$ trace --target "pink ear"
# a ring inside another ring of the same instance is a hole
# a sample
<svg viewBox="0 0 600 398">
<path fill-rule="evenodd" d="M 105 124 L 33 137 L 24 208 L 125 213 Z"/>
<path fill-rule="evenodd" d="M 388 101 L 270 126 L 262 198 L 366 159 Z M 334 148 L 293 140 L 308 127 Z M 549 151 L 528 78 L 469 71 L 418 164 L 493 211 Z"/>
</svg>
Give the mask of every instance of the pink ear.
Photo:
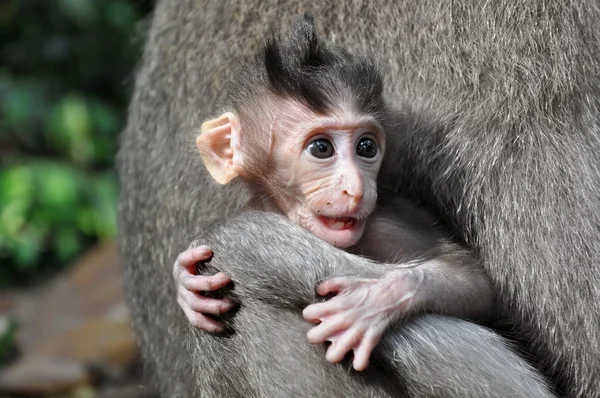
<svg viewBox="0 0 600 398">
<path fill-rule="evenodd" d="M 230 112 L 228 112 L 215 119 L 209 120 L 202 124 L 200 135 L 197 137 L 196 142 L 199 152 L 206 167 L 213 178 L 220 184 L 227 184 L 238 175 L 233 166 L 233 161 L 234 151 L 232 145 L 237 137 L 232 138 L 232 134 L 235 135 L 233 125 L 238 125 L 236 115 Z"/>
</svg>

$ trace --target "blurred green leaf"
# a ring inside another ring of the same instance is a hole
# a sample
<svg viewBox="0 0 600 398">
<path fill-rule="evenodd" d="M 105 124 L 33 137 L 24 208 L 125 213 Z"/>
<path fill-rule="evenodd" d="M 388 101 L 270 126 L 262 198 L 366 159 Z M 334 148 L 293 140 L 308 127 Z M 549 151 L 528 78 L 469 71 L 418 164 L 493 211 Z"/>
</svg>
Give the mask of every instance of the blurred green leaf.
<svg viewBox="0 0 600 398">
<path fill-rule="evenodd" d="M 0 365 L 6 362 L 10 354 L 11 350 L 15 343 L 16 337 L 17 328 L 17 324 L 12 319 L 4 315 L 0 317 Z"/>
<path fill-rule="evenodd" d="M 5 169 L 0 174 L 0 257 L 5 257 L 9 252 L 18 270 L 33 269 L 44 253 L 54 252 L 58 261 L 64 263 L 73 259 L 84 247 L 90 236 L 103 240 L 116 236 L 117 221 L 117 182 L 114 172 L 96 173 L 84 172 L 67 163 L 47 162 L 32 162 L 28 164 Z"/>
<path fill-rule="evenodd" d="M 18 237 L 19 233 L 26 223 L 27 211 L 29 207 L 26 202 L 13 201 L 3 207 L 2 211 L 0 214 L 0 220 L 2 224 L 0 230 L 0 234 L 8 238 L 16 239 Z"/>
<path fill-rule="evenodd" d="M 94 187 L 93 207 L 95 219 L 95 232 L 100 239 L 106 239 L 116 236 L 117 228 L 117 217 L 118 189 L 116 175 L 109 173 L 98 177 L 95 182 Z"/>
<path fill-rule="evenodd" d="M 135 22 L 137 18 L 134 8 L 131 2 L 128 2 L 120 0 L 116 0 L 106 4 L 105 10 L 105 17 L 108 22 L 114 27 L 118 29 L 130 29 Z"/>
<path fill-rule="evenodd" d="M 15 256 L 17 265 L 23 269 L 32 269 L 41 254 L 42 237 L 35 229 L 26 228 L 18 237 L 18 239 L 14 241 Z"/>
<path fill-rule="evenodd" d="M 121 121 L 115 109 L 102 101 L 97 99 L 90 101 L 90 110 L 95 130 L 104 135 L 114 134 L 119 132 Z"/>
<path fill-rule="evenodd" d="M 0 207 L 2 207 L 11 201 L 29 201 L 33 193 L 34 171 L 31 167 L 25 166 L 18 166 L 1 170 L 0 171 Z"/>
<path fill-rule="evenodd" d="M 82 246 L 82 242 L 80 238 L 79 234 L 75 229 L 71 228 L 66 228 L 58 231 L 54 238 L 56 246 L 58 256 L 61 261 L 65 261 L 70 260 L 81 250 Z"/>
<path fill-rule="evenodd" d="M 77 204 L 78 199 L 77 172 L 72 168 L 67 167 L 64 165 L 47 165 L 40 170 L 39 189 L 38 199 L 41 206 L 57 213 L 66 218 L 74 218 L 73 211 Z"/>
<path fill-rule="evenodd" d="M 34 280 L 66 265 L 98 240 L 114 238 L 117 232 L 117 180 L 113 169 L 118 135 L 123 127 L 132 80 L 132 71 L 141 53 L 140 21 L 152 8 L 154 0 L 0 0 L 0 24 L 5 23 L 0 31 L 0 47 L 2 51 L 2 65 L 0 69 L 0 264 L 0 286 Z"/>
<path fill-rule="evenodd" d="M 96 99 L 90 101 L 90 110 L 92 121 L 94 128 L 94 160 L 102 162 L 112 161 L 116 148 L 116 138 L 122 125 L 123 121 L 115 109 L 102 101 Z"/>
<path fill-rule="evenodd" d="M 47 135 L 48 140 L 55 149 L 59 151 L 67 152 L 74 161 L 80 164 L 87 164 L 91 161 L 93 154 L 93 145 L 90 139 L 91 131 L 91 120 L 90 113 L 85 100 L 81 95 L 71 93 L 66 96 L 59 102 L 53 108 L 50 115 Z"/>
<path fill-rule="evenodd" d="M 8 239 L 16 239 L 20 231 L 26 223 L 28 211 L 32 205 L 33 195 L 34 174 L 30 168 L 24 167 L 14 167 L 16 168 L 7 169 L 0 172 L 0 235 Z"/>
<path fill-rule="evenodd" d="M 96 216 L 94 210 L 91 208 L 82 208 L 77 213 L 77 224 L 80 229 L 85 233 L 91 235 L 95 234 L 96 228 Z"/>
</svg>

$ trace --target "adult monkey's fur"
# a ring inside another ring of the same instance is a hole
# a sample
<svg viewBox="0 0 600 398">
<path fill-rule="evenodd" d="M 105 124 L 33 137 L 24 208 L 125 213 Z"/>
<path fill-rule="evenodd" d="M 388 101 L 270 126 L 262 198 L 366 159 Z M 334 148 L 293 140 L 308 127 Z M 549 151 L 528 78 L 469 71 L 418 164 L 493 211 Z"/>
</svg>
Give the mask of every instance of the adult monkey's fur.
<svg viewBox="0 0 600 398">
<path fill-rule="evenodd" d="M 299 311 L 314 295 L 315 278 L 361 266 L 276 215 L 247 214 L 204 228 L 210 220 L 223 218 L 244 203 L 244 194 L 234 186 L 216 187 L 201 166 L 190 140 L 202 121 L 213 114 L 226 77 L 241 56 L 252 53 L 269 32 L 290 26 L 291 19 L 301 11 L 312 10 L 323 38 L 374 56 L 386 77 L 386 98 L 402 107 L 396 141 L 387 148 L 398 156 L 386 165 L 381 185 L 403 189 L 403 193 L 434 207 L 456 234 L 481 255 L 498 291 L 502 313 L 515 322 L 512 329 L 527 357 L 565 396 L 591 397 L 600 395 L 600 116 L 600 7 L 596 1 L 346 1 L 335 2 L 250 0 L 238 1 L 159 1 L 150 32 L 119 157 L 121 183 L 121 247 L 125 268 L 125 287 L 142 352 L 164 397 L 215 396 L 386 396 L 400 390 L 410 396 L 544 396 L 543 387 L 527 367 L 502 345 L 501 340 L 481 327 L 443 317 L 425 316 L 391 333 L 378 350 L 382 363 L 374 362 L 367 373 L 357 375 L 325 362 L 323 349 L 305 344 L 306 325 Z M 233 322 L 234 336 L 222 339 L 190 329 L 177 303 L 170 270 L 175 259 L 197 232 L 216 252 L 212 265 L 232 275 L 242 306 Z M 392 353 L 394 361 L 385 358 L 382 353 Z"/>
</svg>

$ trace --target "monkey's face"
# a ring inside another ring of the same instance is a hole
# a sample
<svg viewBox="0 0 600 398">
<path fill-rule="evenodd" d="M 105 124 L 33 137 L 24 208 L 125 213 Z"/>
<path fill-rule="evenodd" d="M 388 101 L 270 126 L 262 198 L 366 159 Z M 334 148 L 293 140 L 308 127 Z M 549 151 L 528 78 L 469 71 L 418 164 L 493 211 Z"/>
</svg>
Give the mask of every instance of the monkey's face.
<svg viewBox="0 0 600 398">
<path fill-rule="evenodd" d="M 302 124 L 296 126 L 297 130 L 287 133 L 282 142 L 282 156 L 277 163 L 278 181 L 289 181 L 286 191 L 295 193 L 295 198 L 283 201 L 283 206 L 279 204 L 289 218 L 295 221 L 318 237 L 339 248 L 345 248 L 356 244 L 363 234 L 366 220 L 375 208 L 377 196 L 377 177 L 381 164 L 385 147 L 385 136 L 379 124 L 371 117 L 349 115 L 330 117 L 322 117 L 312 114 L 312 122 L 308 128 Z"/>
<path fill-rule="evenodd" d="M 316 114 L 302 104 L 292 100 L 270 105 L 270 109 L 276 109 L 269 118 L 264 115 L 249 127 L 243 125 L 234 113 L 228 112 L 216 119 L 205 122 L 197 141 L 198 148 L 209 172 L 220 183 L 225 184 L 239 175 L 261 192 L 261 198 L 267 208 L 275 208 L 323 240 L 337 247 L 345 248 L 356 244 L 363 234 L 366 219 L 374 210 L 377 197 L 376 183 L 385 148 L 385 134 L 374 116 L 354 113 L 351 106 L 341 107 L 325 116 Z M 267 113 L 263 107 L 260 114 Z"/>
</svg>

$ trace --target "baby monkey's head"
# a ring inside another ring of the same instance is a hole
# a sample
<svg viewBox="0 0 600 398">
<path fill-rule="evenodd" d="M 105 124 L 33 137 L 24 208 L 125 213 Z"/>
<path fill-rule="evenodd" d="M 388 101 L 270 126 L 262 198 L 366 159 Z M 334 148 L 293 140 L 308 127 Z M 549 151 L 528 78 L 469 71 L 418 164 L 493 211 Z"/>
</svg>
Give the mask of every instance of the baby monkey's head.
<svg viewBox="0 0 600 398">
<path fill-rule="evenodd" d="M 206 167 L 217 182 L 227 184 L 237 176 L 242 177 L 267 207 L 276 209 L 320 238 L 337 247 L 346 248 L 356 243 L 363 234 L 366 219 L 374 210 L 377 197 L 376 183 L 385 148 L 384 124 L 387 112 L 382 93 L 382 79 L 372 61 L 364 57 L 352 55 L 340 48 L 326 48 L 319 42 L 312 17 L 306 14 L 297 20 L 288 35 L 269 39 L 258 53 L 239 70 L 228 86 L 226 112 L 217 118 L 203 123 L 197 145 Z"/>
</svg>

